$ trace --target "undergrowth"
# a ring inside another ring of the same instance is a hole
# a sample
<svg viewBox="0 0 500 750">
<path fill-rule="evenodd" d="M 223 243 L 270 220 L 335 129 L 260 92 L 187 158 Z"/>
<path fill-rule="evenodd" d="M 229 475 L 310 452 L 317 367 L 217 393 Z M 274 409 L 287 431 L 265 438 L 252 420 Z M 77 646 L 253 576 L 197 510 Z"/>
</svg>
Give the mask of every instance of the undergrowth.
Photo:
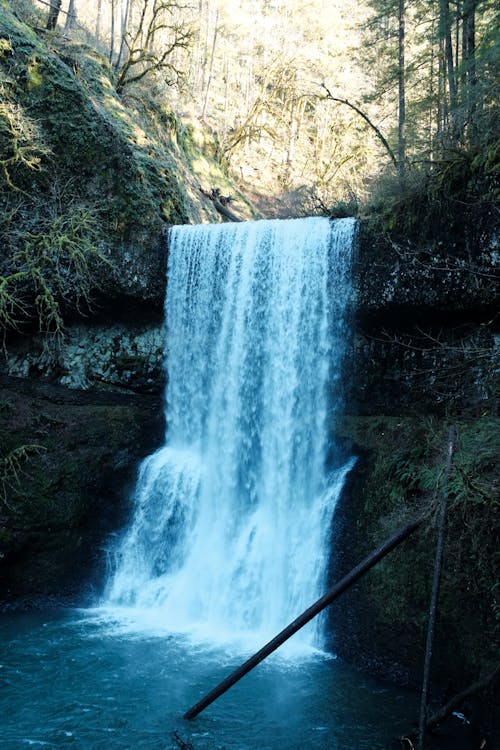
<svg viewBox="0 0 500 750">
<path fill-rule="evenodd" d="M 18 493 L 21 488 L 23 475 L 27 470 L 26 466 L 31 458 L 35 455 L 45 451 L 45 446 L 33 443 L 27 443 L 16 446 L 7 451 L 0 459 L 0 503 L 11 512 L 15 511 L 12 501 L 12 496 Z"/>
<path fill-rule="evenodd" d="M 383 173 L 373 180 L 369 191 L 370 197 L 363 208 L 362 215 L 373 227 L 374 231 L 423 245 L 437 246 L 445 239 L 449 253 L 450 237 L 461 240 L 461 249 L 473 255 L 477 250 L 470 238 L 490 235 L 498 225 L 500 189 L 497 184 L 500 167 L 500 143 L 492 136 L 483 142 L 449 148 L 432 162 L 409 165 L 403 183 L 393 171 Z"/>
<path fill-rule="evenodd" d="M 30 316 L 33 309 L 39 331 L 59 337 L 63 334 L 65 308 L 73 308 L 85 312 L 92 304 L 93 293 L 99 286 L 99 272 L 102 267 L 111 265 L 111 261 L 99 247 L 100 229 L 101 223 L 98 209 L 70 199 L 66 196 L 64 203 L 52 201 L 45 206 L 35 199 L 19 202 L 1 221 L 0 228 L 8 249 L 5 270 L 0 278 L 0 324 L 5 331 L 11 328 L 18 328 L 23 319 Z M 30 222 L 25 219 L 29 213 L 34 217 Z"/>
<path fill-rule="evenodd" d="M 497 458 L 500 447 L 497 418 L 489 417 L 455 422 L 457 437 L 447 486 L 443 487 L 448 421 L 434 418 L 360 417 L 347 418 L 343 429 L 368 456 L 369 467 L 363 491 L 362 512 L 358 519 L 360 537 L 367 551 L 413 517 L 424 514 L 426 520 L 409 545 L 402 545 L 371 572 L 370 595 L 385 620 L 398 623 L 403 633 L 412 624 L 420 640 L 424 638 L 427 616 L 440 502 L 443 490 L 449 494 L 439 608 L 441 634 L 460 629 L 459 643 L 472 674 L 482 658 L 490 658 L 500 635 L 500 587 L 498 581 L 500 550 L 497 528 L 499 504 Z M 468 642 L 467 632 L 476 632 L 478 627 L 485 635 L 485 642 L 479 649 Z M 440 643 L 441 656 L 448 647 L 446 639 Z"/>
</svg>

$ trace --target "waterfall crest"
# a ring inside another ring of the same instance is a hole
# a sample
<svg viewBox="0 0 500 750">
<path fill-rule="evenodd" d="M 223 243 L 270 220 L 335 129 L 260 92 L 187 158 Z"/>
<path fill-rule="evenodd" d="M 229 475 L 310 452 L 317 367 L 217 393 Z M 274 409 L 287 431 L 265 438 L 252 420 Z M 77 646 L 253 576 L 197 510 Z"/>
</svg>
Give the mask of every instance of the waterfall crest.
<svg viewBox="0 0 500 750">
<path fill-rule="evenodd" d="M 345 311 L 350 292 L 350 266 L 355 220 L 310 219 L 180 227 L 171 229 L 166 309 L 167 435 L 164 446 L 142 463 L 137 482 L 133 520 L 116 550 L 115 566 L 106 593 L 108 604 L 158 611 L 164 624 L 173 631 L 195 633 L 210 640 L 222 641 L 253 632 L 259 640 L 274 634 L 324 591 L 332 513 L 350 464 L 328 471 L 326 463 L 332 421 L 340 405 L 339 376 L 346 338 Z M 318 627 L 312 624 L 300 637 L 307 643 L 318 642 Z"/>
</svg>

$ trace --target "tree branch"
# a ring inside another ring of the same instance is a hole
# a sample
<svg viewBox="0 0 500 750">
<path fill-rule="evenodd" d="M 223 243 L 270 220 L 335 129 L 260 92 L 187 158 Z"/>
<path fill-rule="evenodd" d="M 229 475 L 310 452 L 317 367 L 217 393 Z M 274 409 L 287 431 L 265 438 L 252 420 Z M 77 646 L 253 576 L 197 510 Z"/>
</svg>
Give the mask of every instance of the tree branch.
<svg viewBox="0 0 500 750">
<path fill-rule="evenodd" d="M 361 109 L 352 103 L 345 99 L 334 97 L 323 82 L 320 86 L 325 90 L 326 94 L 325 98 L 345 105 L 354 110 L 358 115 L 362 117 L 369 126 L 375 133 L 377 137 L 382 143 L 395 167 L 398 168 L 398 161 L 392 149 L 386 139 L 378 128 Z"/>
</svg>

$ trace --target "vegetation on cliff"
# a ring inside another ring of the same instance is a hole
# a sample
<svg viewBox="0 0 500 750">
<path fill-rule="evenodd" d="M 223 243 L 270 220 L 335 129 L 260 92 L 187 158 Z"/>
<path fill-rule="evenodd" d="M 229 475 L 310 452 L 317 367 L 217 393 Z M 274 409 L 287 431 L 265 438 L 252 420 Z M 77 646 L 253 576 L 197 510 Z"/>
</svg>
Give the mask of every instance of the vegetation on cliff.
<svg viewBox="0 0 500 750">
<path fill-rule="evenodd" d="M 75 595 L 81 591 L 85 580 L 104 566 L 99 547 L 107 534 L 122 521 L 126 486 L 134 481 L 134 464 L 156 446 L 164 427 L 158 398 L 124 394 L 86 393 L 20 380 L 16 383 L 0 379 L 0 413 L 2 428 L 0 435 L 0 585 L 2 601 L 58 595 Z"/>
<path fill-rule="evenodd" d="M 209 201 L 199 193 L 199 182 L 217 177 L 223 189 L 228 180 L 204 154 L 205 143 L 166 107 L 161 105 L 144 90 L 125 100 L 118 95 L 112 67 L 90 46 L 72 41 L 56 32 L 46 33 L 36 25 L 40 18 L 34 11 L 28 26 L 2 0 L 0 23 L 0 233 L 3 255 L 0 279 L 0 325 L 3 330 L 15 327 L 19 322 L 33 319 L 34 327 L 52 334 L 60 334 L 67 314 L 86 313 L 99 287 L 109 295 L 121 287 L 124 293 L 145 270 L 159 250 L 165 225 L 217 216 Z M 138 279 L 142 294 L 147 296 L 147 284 Z"/>
<path fill-rule="evenodd" d="M 351 492 L 357 524 L 341 530 L 347 532 L 351 544 L 342 546 L 343 567 L 354 563 L 410 517 L 425 514 L 427 519 L 423 529 L 408 543 L 393 553 L 374 569 L 350 603 L 355 613 L 367 606 L 373 628 L 369 655 L 364 647 L 357 656 L 361 661 L 376 663 L 383 652 L 386 663 L 404 667 L 410 675 L 418 674 L 422 665 L 436 537 L 436 528 L 446 441 L 447 421 L 431 416 L 373 416 L 345 417 L 339 428 L 340 434 L 351 439 L 362 457 L 362 479 Z M 493 533 L 498 512 L 496 459 L 499 447 L 498 422 L 492 416 L 476 419 L 455 419 L 457 439 L 448 486 L 449 500 L 435 648 L 434 675 L 439 683 L 445 674 L 458 691 L 484 671 L 495 667 L 500 633 L 500 603 L 497 576 L 500 560 L 497 534 Z M 352 641 L 347 649 L 352 652 L 353 644 L 362 637 L 363 621 L 351 613 L 349 619 Z M 478 641 L 478 631 L 485 636 Z"/>
</svg>

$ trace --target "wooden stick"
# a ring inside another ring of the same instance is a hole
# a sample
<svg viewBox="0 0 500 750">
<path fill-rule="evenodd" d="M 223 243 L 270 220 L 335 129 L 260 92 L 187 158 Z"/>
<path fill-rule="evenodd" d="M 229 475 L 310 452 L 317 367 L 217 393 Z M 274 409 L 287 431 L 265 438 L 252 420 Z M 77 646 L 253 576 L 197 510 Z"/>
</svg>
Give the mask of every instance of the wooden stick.
<svg viewBox="0 0 500 750">
<path fill-rule="evenodd" d="M 498 677 L 500 673 L 500 666 L 497 666 L 494 670 L 484 677 L 478 680 L 456 695 L 430 717 L 426 723 L 426 729 L 430 730 L 434 728 L 452 713 L 455 709 L 459 708 L 464 701 L 471 696 L 483 690 L 496 680 L 498 681 Z"/>
<path fill-rule="evenodd" d="M 403 527 L 353 569 L 331 589 L 301 614 L 270 641 L 222 681 L 184 714 L 182 718 L 193 719 L 207 707 L 305 625 L 329 605 L 341 594 L 352 585 L 371 568 L 415 531 L 423 521 L 421 517 Z"/>
<path fill-rule="evenodd" d="M 440 513 L 438 527 L 432 586 L 424 663 L 419 722 L 418 750 L 424 750 L 427 712 L 431 658 L 432 654 L 440 579 L 443 551 L 444 532 L 447 508 L 448 490 L 448 484 L 454 447 L 455 435 L 455 429 L 452 425 L 449 430 L 446 454 L 446 462 L 442 485 Z"/>
</svg>

